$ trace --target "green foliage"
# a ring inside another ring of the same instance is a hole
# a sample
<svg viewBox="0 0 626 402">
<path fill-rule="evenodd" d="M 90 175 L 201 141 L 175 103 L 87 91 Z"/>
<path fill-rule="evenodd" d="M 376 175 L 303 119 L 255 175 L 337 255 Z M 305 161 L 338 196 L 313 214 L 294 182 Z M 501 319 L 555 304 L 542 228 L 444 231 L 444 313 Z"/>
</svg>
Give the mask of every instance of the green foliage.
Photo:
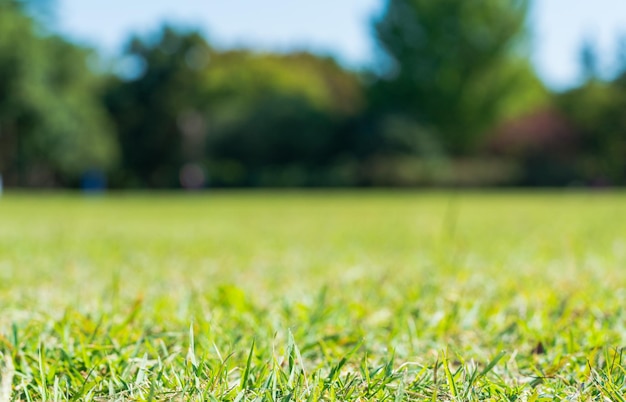
<svg viewBox="0 0 626 402">
<path fill-rule="evenodd" d="M 552 100 L 552 94 L 545 86 L 537 76 L 529 60 L 524 60 L 513 58 L 498 70 L 493 72 L 494 76 L 493 81 L 508 84 L 508 93 L 500 98 L 496 107 L 496 111 L 493 116 L 491 122 L 491 128 L 495 125 L 520 117 L 549 106 Z M 483 133 L 481 141 L 485 140 Z"/>
<path fill-rule="evenodd" d="M 552 94 L 545 106 L 507 121 L 499 126 L 490 140 L 489 147 L 514 160 L 521 168 L 517 183 L 525 185 L 559 186 L 572 184 L 598 186 L 626 184 L 626 122 L 623 111 L 626 106 L 626 83 L 624 66 L 620 66 L 622 72 L 613 80 L 605 81 L 598 78 L 596 52 L 592 42 L 586 41 L 581 50 L 581 70 L 585 81 L 578 87 L 564 92 Z M 618 57 L 622 50 L 618 47 L 617 51 Z"/>
<path fill-rule="evenodd" d="M 577 167 L 581 178 L 587 182 L 601 184 L 626 184 L 626 118 L 624 112 L 626 105 L 626 73 L 608 84 L 594 79 L 587 81 L 583 86 L 556 96 L 556 101 L 563 112 L 574 124 L 578 132 L 580 149 Z"/>
<path fill-rule="evenodd" d="M 123 169 L 134 176 L 120 183 L 170 187 L 177 185 L 179 169 L 186 163 L 199 163 L 207 169 L 211 181 L 218 185 L 272 185 L 283 184 L 300 185 L 316 183 L 311 176 L 312 169 L 328 168 L 342 151 L 349 151 L 341 132 L 349 120 L 358 113 L 363 102 L 361 86 L 355 75 L 340 68 L 333 60 L 316 57 L 305 53 L 287 55 L 257 54 L 245 51 L 216 52 L 198 33 L 187 33 L 164 27 L 157 38 L 133 39 L 126 55 L 145 67 L 138 77 L 125 81 L 121 79 L 111 81 L 106 100 L 118 128 L 124 158 Z M 273 174 L 273 170 L 291 169 L 294 173 L 281 178 Z M 330 182 L 322 177 L 321 184 Z"/>
<path fill-rule="evenodd" d="M 458 0 L 431 1 L 423 0 L 389 0 L 383 14 L 375 23 L 376 39 L 388 58 L 384 76 L 374 88 L 373 96 L 376 108 L 406 115 L 431 133 L 432 137 L 447 151 L 456 154 L 471 151 L 488 129 L 506 113 L 512 99 L 524 98 L 526 89 L 533 91 L 537 84 L 529 88 L 526 84 L 528 80 L 536 82 L 534 75 L 528 76 L 527 64 L 521 61 L 522 52 L 521 43 L 525 29 L 528 1 L 485 0 L 478 2 Z M 520 81 L 517 77 L 521 73 L 524 78 Z"/>
<path fill-rule="evenodd" d="M 0 317 L 0 395 L 6 400 L 223 400 L 227 401 L 502 400 L 622 400 L 626 387 L 624 349 L 626 237 L 625 221 L 615 218 L 626 213 L 625 195 L 616 193 L 523 194 L 435 193 L 213 193 L 205 196 L 127 195 L 94 200 L 70 195 L 6 194 L 0 203 L 0 294 L 4 311 Z"/>
<path fill-rule="evenodd" d="M 387 0 L 383 13 L 374 20 L 374 34 L 381 51 L 380 64 L 367 74 L 346 70 L 332 59 L 301 52 L 278 54 L 214 49 L 200 33 L 165 26 L 152 35 L 131 38 L 115 73 L 102 78 L 89 65 L 95 54 L 47 31 L 46 15 L 53 14 L 55 0 L 8 0 L 0 3 L 0 172 L 7 186 L 41 186 L 78 185 L 78 180 L 107 171 L 115 187 L 288 186 L 326 186 L 520 185 L 626 184 L 625 74 L 611 81 L 599 81 L 594 43 L 587 41 L 581 52 L 582 73 L 588 80 L 576 90 L 551 95 L 537 77 L 526 56 L 525 39 L 528 0 L 481 0 L 477 2 L 458 0 Z M 624 49 L 618 48 L 618 58 L 624 64 Z"/>
<path fill-rule="evenodd" d="M 203 84 L 205 68 L 212 61 L 213 51 L 198 33 L 180 33 L 171 28 L 164 27 L 155 38 L 131 38 L 124 57 L 136 67 L 135 76 L 127 80 L 112 77 L 105 95 L 105 101 L 116 124 L 122 155 L 122 175 L 129 176 L 119 179 L 125 185 L 143 186 L 174 187 L 178 182 L 179 170 L 186 160 L 193 160 L 203 156 L 202 151 L 208 127 L 206 119 L 210 101 Z"/>
<path fill-rule="evenodd" d="M 313 177 L 316 171 L 327 169 L 335 163 L 342 153 L 350 153 L 353 146 L 349 133 L 344 132 L 346 125 L 360 110 L 362 103 L 362 89 L 355 75 L 343 70 L 332 59 L 323 59 L 304 53 L 281 56 L 275 55 L 252 54 L 244 52 L 229 52 L 219 56 L 213 69 L 208 72 L 211 92 L 217 95 L 213 112 L 214 134 L 209 144 L 209 157 L 219 160 L 237 161 L 249 184 L 281 184 L 281 179 L 270 170 L 292 169 L 293 175 L 283 179 L 285 184 L 299 185 L 332 183 L 329 178 Z"/>
<path fill-rule="evenodd" d="M 0 4 L 0 170 L 6 178 L 7 184 L 47 186 L 60 182 L 67 183 L 77 179 L 83 171 L 91 168 L 106 169 L 114 163 L 116 155 L 116 147 L 104 110 L 97 100 L 98 81 L 88 66 L 88 59 L 94 55 L 56 36 L 43 34 L 41 25 L 12 3 Z"/>
<path fill-rule="evenodd" d="M 246 51 L 228 51 L 216 55 L 212 65 L 208 72 L 208 78 L 211 91 L 225 97 L 238 99 L 249 108 L 261 103 L 268 95 L 277 94 L 285 97 L 302 98 L 314 108 L 332 115 L 351 115 L 358 111 L 363 102 L 360 85 L 353 74 L 342 69 L 333 59 L 320 57 L 307 53 L 295 53 L 283 55 L 273 54 L 257 54 Z"/>
</svg>

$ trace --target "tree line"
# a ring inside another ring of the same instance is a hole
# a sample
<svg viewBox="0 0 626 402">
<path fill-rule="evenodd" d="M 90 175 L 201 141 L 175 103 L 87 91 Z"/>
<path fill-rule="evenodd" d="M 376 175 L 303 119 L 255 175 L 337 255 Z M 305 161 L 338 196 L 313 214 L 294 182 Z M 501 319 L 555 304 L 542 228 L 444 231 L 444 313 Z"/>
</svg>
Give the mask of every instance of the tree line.
<svg viewBox="0 0 626 402">
<path fill-rule="evenodd" d="M 564 185 L 625 185 L 626 181 L 626 67 L 612 80 L 600 80 L 594 69 L 593 48 L 583 48 L 581 65 L 586 75 L 583 85 L 562 93 L 549 92 L 537 77 L 528 60 L 528 0 L 481 0 L 477 3 L 460 0 L 387 0 L 383 12 L 372 21 L 374 37 L 380 51 L 371 69 L 349 70 L 330 58 L 303 52 L 283 54 L 237 49 L 225 50 L 215 47 L 197 31 L 167 25 L 150 34 L 132 36 L 112 69 L 104 69 L 96 53 L 48 30 L 45 19 L 34 15 L 30 2 L 8 0 L 0 4 L 0 172 L 6 186 L 34 187 L 199 188 L 203 187 L 501 185 L 559 186 Z"/>
</svg>

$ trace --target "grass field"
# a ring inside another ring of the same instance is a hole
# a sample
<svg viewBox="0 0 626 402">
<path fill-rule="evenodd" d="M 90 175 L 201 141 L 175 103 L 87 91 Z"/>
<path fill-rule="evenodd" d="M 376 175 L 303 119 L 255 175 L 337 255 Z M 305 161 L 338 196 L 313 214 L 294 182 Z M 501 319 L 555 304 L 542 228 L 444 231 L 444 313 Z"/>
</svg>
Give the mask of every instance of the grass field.
<svg viewBox="0 0 626 402">
<path fill-rule="evenodd" d="M 114 195 L 100 198 L 49 194 L 6 194 L 0 201 L 0 373 L 0 401 L 13 400 L 326 400 L 349 401 L 378 400 L 592 400 L 623 401 L 626 390 L 626 365 L 623 361 L 626 332 L 626 193 L 593 193 L 511 194 L 386 192 L 321 193 L 235 192 L 190 195 L 156 194 Z"/>
</svg>

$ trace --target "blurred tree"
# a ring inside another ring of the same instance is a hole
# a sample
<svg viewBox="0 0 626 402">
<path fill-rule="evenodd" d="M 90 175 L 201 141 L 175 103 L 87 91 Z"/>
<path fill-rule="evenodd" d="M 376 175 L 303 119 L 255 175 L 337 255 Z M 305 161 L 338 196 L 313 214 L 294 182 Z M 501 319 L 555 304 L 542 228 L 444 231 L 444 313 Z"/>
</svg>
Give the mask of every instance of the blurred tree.
<svg viewBox="0 0 626 402">
<path fill-rule="evenodd" d="M 17 3 L 26 11 L 31 15 L 42 20 L 45 22 L 50 20 L 54 18 L 56 9 L 58 4 L 57 0 L 7 0 L 9 1 L 13 1 Z"/>
<path fill-rule="evenodd" d="M 111 135 L 104 111 L 97 100 L 98 79 L 88 67 L 90 52 L 71 44 L 57 36 L 44 34 L 39 22 L 28 15 L 22 2 L 13 1 L 0 4 L 0 172 L 4 175 L 7 185 L 36 186 L 77 183 L 80 176 L 86 169 L 105 169 L 115 161 L 116 145 Z"/>
<path fill-rule="evenodd" d="M 536 89 L 538 82 L 522 57 L 521 46 L 524 37 L 528 0 L 483 0 L 476 2 L 461 0 L 388 0 L 382 16 L 376 20 L 374 26 L 377 41 L 386 57 L 381 78 L 372 87 L 372 104 L 375 111 L 403 115 L 416 127 L 415 131 L 429 136 L 447 153 L 462 154 L 471 152 L 487 129 L 501 117 L 503 107 L 511 107 L 509 99 L 522 96 L 529 78 Z"/>
<path fill-rule="evenodd" d="M 487 145 L 488 149 L 496 155 L 507 159 L 515 163 L 517 170 L 509 179 L 509 184 L 528 186 L 558 186 L 569 185 L 579 180 L 576 164 L 580 146 L 577 129 L 562 112 L 553 106 L 549 106 L 512 119 L 507 120 L 495 129 Z"/>
<path fill-rule="evenodd" d="M 598 78 L 598 72 L 599 68 L 598 64 L 597 48 L 594 41 L 588 37 L 583 43 L 580 49 L 580 64 L 582 71 L 582 78 L 587 81 Z"/>
<path fill-rule="evenodd" d="M 206 96 L 205 73 L 214 53 L 202 36 L 195 32 L 180 32 L 170 27 L 164 27 L 153 37 L 133 37 L 129 42 L 122 61 L 122 78 L 112 77 L 109 83 L 105 101 L 116 124 L 122 153 L 121 173 L 117 179 L 119 185 L 130 186 L 168 187 L 178 185 L 180 169 L 185 162 L 202 158 L 210 99 Z"/>
<path fill-rule="evenodd" d="M 622 34 L 617 41 L 616 50 L 615 71 L 617 77 L 623 77 L 626 72 L 626 34 Z M 621 80 L 618 78 L 618 82 Z"/>
<path fill-rule="evenodd" d="M 226 160 L 229 173 L 235 164 L 239 166 L 238 171 L 246 177 L 245 182 L 252 185 L 268 184 L 288 184 L 297 185 L 330 184 L 332 174 L 327 170 L 337 165 L 339 160 L 351 160 L 355 139 L 352 132 L 348 127 L 363 106 L 363 96 L 360 82 L 354 74 L 344 70 L 331 59 L 318 57 L 305 53 L 298 53 L 286 55 L 256 54 L 239 51 L 224 53 L 217 58 L 208 76 L 211 92 L 216 102 L 212 115 L 214 130 L 209 142 L 209 153 L 214 160 Z"/>
<path fill-rule="evenodd" d="M 618 41 L 616 50 L 617 78 L 606 81 L 599 76 L 597 51 L 593 41 L 586 39 L 580 49 L 580 63 L 582 83 L 579 87 L 553 95 L 549 106 L 506 122 L 497 129 L 490 141 L 490 148 L 498 154 L 508 156 L 515 160 L 520 168 L 520 173 L 515 184 L 560 186 L 573 184 L 602 185 L 626 185 L 626 91 L 626 61 L 623 42 Z"/>
<path fill-rule="evenodd" d="M 257 54 L 246 51 L 216 52 L 199 33 L 179 31 L 165 26 L 155 38 L 135 38 L 130 42 L 124 61 L 126 78 L 115 78 L 110 81 L 106 102 L 117 125 L 122 152 L 124 173 L 120 175 L 119 184 L 159 187 L 170 187 L 182 182 L 181 175 L 189 165 L 205 169 L 214 185 L 252 185 L 305 184 L 315 180 L 309 178 L 314 167 L 324 166 L 350 147 L 340 133 L 363 105 L 361 86 L 356 76 L 340 68 L 333 60 L 302 53 L 287 55 Z"/>
<path fill-rule="evenodd" d="M 593 185 L 626 185 L 626 112 L 626 40 L 617 40 L 616 55 L 616 78 L 609 80 L 599 79 L 597 53 L 592 41 L 586 39 L 581 46 L 580 61 L 585 80 L 580 87 L 555 95 L 555 103 L 561 112 L 575 127 L 579 144 L 575 166 L 579 178 L 582 182 Z"/>
<path fill-rule="evenodd" d="M 626 112 L 626 75 L 623 74 L 615 80 L 607 83 L 596 80 L 590 81 L 580 87 L 556 96 L 556 102 L 562 111 L 574 125 L 578 132 L 580 145 L 577 163 L 580 178 L 586 183 L 602 185 L 615 184 L 626 185 Z"/>
</svg>

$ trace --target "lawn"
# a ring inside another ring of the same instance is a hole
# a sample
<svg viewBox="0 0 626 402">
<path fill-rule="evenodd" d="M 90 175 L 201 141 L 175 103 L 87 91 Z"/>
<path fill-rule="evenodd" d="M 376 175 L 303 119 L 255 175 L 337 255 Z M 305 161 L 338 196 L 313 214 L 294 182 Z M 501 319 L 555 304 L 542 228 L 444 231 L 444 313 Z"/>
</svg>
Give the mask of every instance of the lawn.
<svg viewBox="0 0 626 402">
<path fill-rule="evenodd" d="M 210 192 L 199 194 L 118 194 L 90 198 L 75 194 L 7 193 L 0 200 L 0 373 L 0 401 L 11 400 L 326 400 L 349 401 L 378 400 L 625 400 L 626 365 L 623 361 L 626 331 L 626 194 L 608 192 L 570 193 L 498 193 L 364 192 Z"/>
</svg>

